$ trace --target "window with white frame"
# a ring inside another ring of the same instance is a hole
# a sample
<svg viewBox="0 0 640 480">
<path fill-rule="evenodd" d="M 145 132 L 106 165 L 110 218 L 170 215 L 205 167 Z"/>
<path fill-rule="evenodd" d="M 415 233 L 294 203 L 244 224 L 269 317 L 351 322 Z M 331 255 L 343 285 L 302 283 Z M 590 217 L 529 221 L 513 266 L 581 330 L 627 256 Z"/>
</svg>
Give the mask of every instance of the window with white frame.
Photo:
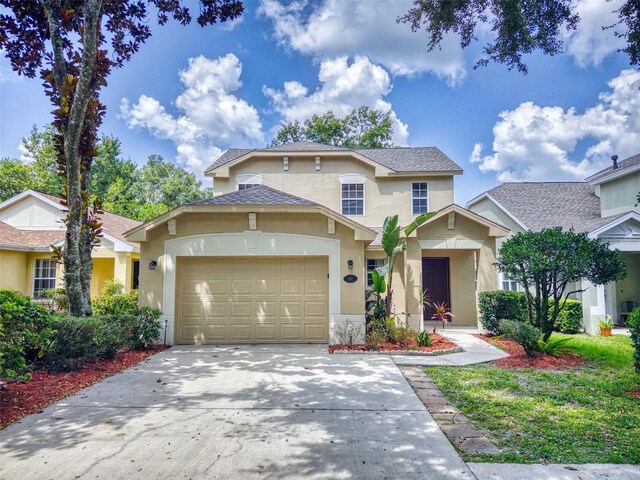
<svg viewBox="0 0 640 480">
<path fill-rule="evenodd" d="M 260 185 L 261 184 L 238 184 L 238 190 L 244 190 L 256 187 Z"/>
<path fill-rule="evenodd" d="M 417 215 L 429 212 L 428 211 L 428 187 L 427 182 L 412 182 L 412 214 Z"/>
<path fill-rule="evenodd" d="M 342 184 L 341 194 L 342 215 L 364 215 L 364 184 Z"/>
<path fill-rule="evenodd" d="M 507 274 L 500 272 L 500 275 L 501 289 L 504 290 L 518 291 L 518 283 L 511 277 Z"/>
<path fill-rule="evenodd" d="M 385 259 L 367 259 L 367 286 L 372 285 L 373 282 L 372 277 L 372 272 L 377 268 L 383 267 L 385 264 Z"/>
<path fill-rule="evenodd" d="M 250 173 L 246 174 L 241 174 L 236 176 L 237 190 L 244 190 L 256 187 L 263 183 L 263 179 L 262 175 Z"/>
<path fill-rule="evenodd" d="M 35 259 L 34 284 L 34 297 L 38 297 L 42 295 L 45 290 L 55 289 L 56 280 L 56 262 L 51 259 Z"/>
</svg>

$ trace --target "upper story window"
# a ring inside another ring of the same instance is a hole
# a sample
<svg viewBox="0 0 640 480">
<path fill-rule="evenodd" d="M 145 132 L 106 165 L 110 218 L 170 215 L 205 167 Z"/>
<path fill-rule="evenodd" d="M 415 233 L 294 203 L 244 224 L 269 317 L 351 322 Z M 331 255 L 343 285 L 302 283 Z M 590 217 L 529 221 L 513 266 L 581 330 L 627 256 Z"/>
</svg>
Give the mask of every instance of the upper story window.
<svg viewBox="0 0 640 480">
<path fill-rule="evenodd" d="M 428 211 L 428 187 L 427 182 L 412 182 L 412 214 L 417 215 L 429 212 Z"/>
<path fill-rule="evenodd" d="M 365 209 L 364 210 L 365 195 L 364 190 L 366 178 L 364 175 L 358 174 L 347 174 L 338 176 L 341 184 L 341 212 L 343 215 L 354 216 L 360 216 L 364 215 Z"/>
<path fill-rule="evenodd" d="M 385 259 L 367 259 L 367 284 L 368 286 L 372 285 L 373 281 L 372 280 L 372 272 L 377 268 L 383 267 L 385 264 Z"/>
<path fill-rule="evenodd" d="M 51 259 L 35 259 L 34 286 L 34 297 L 37 298 L 41 296 L 45 290 L 55 289 L 56 280 L 56 262 Z"/>
<path fill-rule="evenodd" d="M 249 173 L 247 174 L 243 174 L 236 176 L 237 190 L 243 190 L 255 187 L 260 185 L 263 183 L 263 179 L 262 175 Z"/>
<path fill-rule="evenodd" d="M 500 275 L 501 289 L 504 290 L 518 291 L 518 283 L 507 274 L 500 272 Z"/>
</svg>

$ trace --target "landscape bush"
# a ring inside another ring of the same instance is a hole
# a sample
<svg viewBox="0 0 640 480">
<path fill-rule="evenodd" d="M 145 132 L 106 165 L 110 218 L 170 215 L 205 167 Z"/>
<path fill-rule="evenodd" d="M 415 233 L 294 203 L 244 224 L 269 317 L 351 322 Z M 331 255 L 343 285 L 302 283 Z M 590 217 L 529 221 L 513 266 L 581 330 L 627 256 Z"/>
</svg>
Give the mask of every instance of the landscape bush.
<svg viewBox="0 0 640 480">
<path fill-rule="evenodd" d="M 634 364 L 636 372 L 640 373 L 640 307 L 633 309 L 628 319 L 628 325 L 630 329 L 631 337 L 635 349 L 634 354 Z"/>
<path fill-rule="evenodd" d="M 45 308 L 32 302 L 30 298 L 12 290 L 0 290 L 0 379 L 12 381 L 21 381 L 28 380 L 31 375 L 32 365 L 41 358 L 53 335 L 53 315 Z"/>
<path fill-rule="evenodd" d="M 407 349 L 412 345 L 413 341 L 417 341 L 418 334 L 417 331 L 411 328 L 405 326 L 397 328 L 397 332 L 396 339 L 397 337 L 397 342 L 402 348 Z"/>
<path fill-rule="evenodd" d="M 499 327 L 502 332 L 504 337 L 508 339 L 516 342 L 522 346 L 527 356 L 534 357 L 539 348 L 538 341 L 542 334 L 540 330 L 527 322 L 516 321 L 512 320 L 501 320 L 499 323 Z"/>
<path fill-rule="evenodd" d="M 527 321 L 526 297 L 525 293 L 521 292 L 505 290 L 500 290 L 479 293 L 479 304 L 480 322 L 487 331 L 495 335 L 501 335 L 500 321 L 504 319 L 522 322 Z"/>
<path fill-rule="evenodd" d="M 426 329 L 418 334 L 416 338 L 417 344 L 421 347 L 428 347 L 430 346 L 432 342 L 432 338 L 430 334 Z"/>
<path fill-rule="evenodd" d="M 93 311 L 94 315 L 100 316 L 115 315 L 126 315 L 131 314 L 136 315 L 138 311 L 138 294 L 137 290 L 133 290 L 129 293 L 106 293 L 92 300 Z"/>
<path fill-rule="evenodd" d="M 567 299 L 563 309 L 559 313 L 555 325 L 555 330 L 562 333 L 569 334 L 573 334 L 581 332 L 583 329 L 583 315 L 582 304 L 580 301 L 572 299 Z M 551 309 L 553 304 L 550 300 L 550 307 Z"/>
</svg>

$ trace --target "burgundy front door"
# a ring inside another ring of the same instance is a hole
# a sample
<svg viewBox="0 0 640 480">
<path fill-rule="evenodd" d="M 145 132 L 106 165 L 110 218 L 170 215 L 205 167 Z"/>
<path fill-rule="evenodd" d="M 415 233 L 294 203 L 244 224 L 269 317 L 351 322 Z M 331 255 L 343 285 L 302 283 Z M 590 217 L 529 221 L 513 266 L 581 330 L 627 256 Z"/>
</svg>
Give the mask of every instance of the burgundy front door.
<svg viewBox="0 0 640 480">
<path fill-rule="evenodd" d="M 437 303 L 446 302 L 447 306 L 451 309 L 450 292 L 449 263 L 449 257 L 444 257 L 440 258 L 436 257 L 431 258 L 423 257 L 422 262 L 422 289 L 427 291 L 428 296 L 432 302 Z M 434 308 L 427 305 L 424 309 L 424 320 L 430 320 L 434 312 Z"/>
</svg>

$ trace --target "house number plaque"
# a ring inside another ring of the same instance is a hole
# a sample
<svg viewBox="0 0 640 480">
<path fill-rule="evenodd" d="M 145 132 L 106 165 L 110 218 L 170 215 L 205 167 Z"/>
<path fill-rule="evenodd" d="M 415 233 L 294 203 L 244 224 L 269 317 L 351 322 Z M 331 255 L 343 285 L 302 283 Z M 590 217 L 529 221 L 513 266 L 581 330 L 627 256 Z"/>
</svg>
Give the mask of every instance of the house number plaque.
<svg viewBox="0 0 640 480">
<path fill-rule="evenodd" d="M 358 279 L 357 275 L 349 274 L 344 277 L 344 281 L 347 283 L 355 283 Z"/>
</svg>

